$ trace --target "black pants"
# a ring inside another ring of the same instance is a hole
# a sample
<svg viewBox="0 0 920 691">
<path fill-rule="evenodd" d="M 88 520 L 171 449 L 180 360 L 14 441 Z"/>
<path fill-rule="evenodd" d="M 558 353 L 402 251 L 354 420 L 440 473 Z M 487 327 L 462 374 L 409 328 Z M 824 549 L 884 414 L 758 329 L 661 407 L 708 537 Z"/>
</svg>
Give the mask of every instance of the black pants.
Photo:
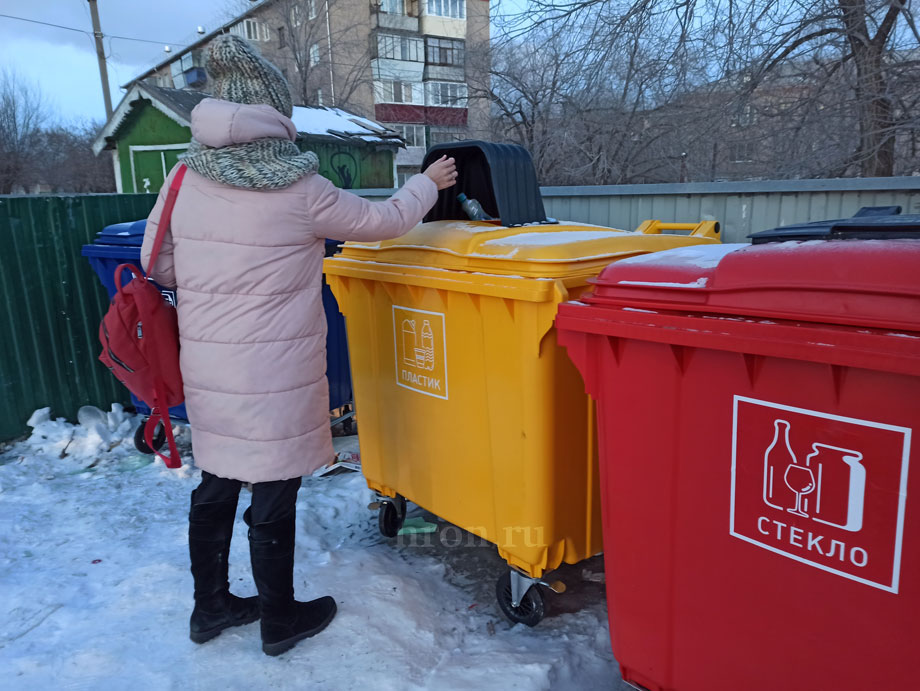
<svg viewBox="0 0 920 691">
<path fill-rule="evenodd" d="M 301 484 L 301 477 L 287 480 L 252 483 L 251 517 L 253 525 L 272 522 L 284 518 L 295 511 L 296 496 Z M 237 501 L 242 485 L 242 481 L 221 478 L 202 470 L 202 479 L 200 484 L 192 493 L 192 506 L 216 502 Z"/>
</svg>

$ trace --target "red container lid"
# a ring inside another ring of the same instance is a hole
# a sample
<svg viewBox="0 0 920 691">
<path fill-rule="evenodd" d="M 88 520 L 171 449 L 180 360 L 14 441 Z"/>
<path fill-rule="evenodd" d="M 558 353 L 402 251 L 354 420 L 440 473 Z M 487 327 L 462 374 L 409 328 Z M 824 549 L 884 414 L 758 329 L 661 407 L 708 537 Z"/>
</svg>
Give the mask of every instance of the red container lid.
<svg viewBox="0 0 920 691">
<path fill-rule="evenodd" d="M 832 324 L 920 331 L 920 239 L 853 240 L 768 243 L 754 246 L 744 244 L 702 245 L 677 249 L 620 260 L 607 267 L 595 281 L 594 292 L 580 299 L 587 304 L 741 315 Z"/>
</svg>

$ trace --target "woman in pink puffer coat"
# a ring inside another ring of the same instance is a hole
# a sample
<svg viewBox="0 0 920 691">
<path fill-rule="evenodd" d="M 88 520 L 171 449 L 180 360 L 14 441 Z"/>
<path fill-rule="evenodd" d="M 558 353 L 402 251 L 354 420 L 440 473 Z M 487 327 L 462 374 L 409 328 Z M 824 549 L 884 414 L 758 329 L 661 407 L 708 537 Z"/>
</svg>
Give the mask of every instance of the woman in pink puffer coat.
<svg viewBox="0 0 920 691">
<path fill-rule="evenodd" d="M 147 266 L 173 169 L 148 220 L 141 260 L 154 280 L 177 291 L 182 370 L 196 466 L 202 469 L 202 483 L 192 494 L 189 522 L 189 546 L 195 589 L 189 635 L 195 643 L 209 640 L 226 628 L 260 619 L 263 651 L 275 656 L 326 627 L 336 612 L 335 600 L 327 596 L 306 603 L 293 600 L 293 564 L 296 496 L 302 477 L 332 460 L 325 345 L 326 323 L 321 297 L 324 239 L 368 241 L 397 237 L 418 224 L 437 199 L 438 190 L 452 186 L 457 174 L 452 159 L 438 161 L 385 202 L 373 203 L 337 188 L 316 173 L 317 156 L 296 149 L 290 92 L 280 72 L 243 39 L 226 34 L 210 44 L 207 68 L 216 99 L 204 99 L 192 112 L 193 143 L 183 161 L 188 167 L 173 213 L 171 227 L 155 267 Z M 229 593 L 227 558 L 241 483 L 252 483 L 252 503 L 249 510 L 251 562 L 259 597 L 239 598 Z"/>
</svg>

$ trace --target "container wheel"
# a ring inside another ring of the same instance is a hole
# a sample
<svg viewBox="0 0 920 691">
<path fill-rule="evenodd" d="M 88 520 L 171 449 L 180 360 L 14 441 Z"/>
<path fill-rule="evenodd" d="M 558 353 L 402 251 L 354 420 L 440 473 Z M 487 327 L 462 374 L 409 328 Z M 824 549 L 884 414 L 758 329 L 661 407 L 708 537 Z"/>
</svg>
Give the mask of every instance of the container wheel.
<svg viewBox="0 0 920 691">
<path fill-rule="evenodd" d="M 393 500 L 389 500 L 381 503 L 378 517 L 380 533 L 385 537 L 390 538 L 396 537 L 403 524 L 406 514 L 406 502 L 403 497 L 398 496 Z"/>
<path fill-rule="evenodd" d="M 152 449 L 148 446 L 144 438 L 144 431 L 148 418 L 145 418 L 138 427 L 135 432 L 134 439 L 134 443 L 137 450 L 142 453 L 148 455 L 152 455 L 162 447 L 166 440 L 166 432 L 162 423 L 158 424 L 154 432 L 153 438 L 154 448 Z"/>
<path fill-rule="evenodd" d="M 499 605 L 503 613 L 511 622 L 524 624 L 531 627 L 535 626 L 544 618 L 545 608 L 543 596 L 539 588 L 536 584 L 530 587 L 525 594 L 517 607 L 513 607 L 512 600 L 511 573 L 507 570 L 498 580 L 496 586 L 496 593 Z"/>
</svg>

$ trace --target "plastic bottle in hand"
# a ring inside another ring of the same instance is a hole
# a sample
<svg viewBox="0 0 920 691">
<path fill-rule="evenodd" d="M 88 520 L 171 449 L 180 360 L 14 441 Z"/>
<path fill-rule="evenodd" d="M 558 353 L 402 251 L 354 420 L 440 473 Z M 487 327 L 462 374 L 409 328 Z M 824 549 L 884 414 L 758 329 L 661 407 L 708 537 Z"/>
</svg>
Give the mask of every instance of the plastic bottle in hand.
<svg viewBox="0 0 920 691">
<path fill-rule="evenodd" d="M 492 217 L 485 213 L 480 204 L 477 200 L 468 198 L 465 194 L 462 193 L 457 196 L 458 201 L 460 201 L 462 208 L 471 220 L 476 221 L 482 221 L 493 220 Z"/>
</svg>

